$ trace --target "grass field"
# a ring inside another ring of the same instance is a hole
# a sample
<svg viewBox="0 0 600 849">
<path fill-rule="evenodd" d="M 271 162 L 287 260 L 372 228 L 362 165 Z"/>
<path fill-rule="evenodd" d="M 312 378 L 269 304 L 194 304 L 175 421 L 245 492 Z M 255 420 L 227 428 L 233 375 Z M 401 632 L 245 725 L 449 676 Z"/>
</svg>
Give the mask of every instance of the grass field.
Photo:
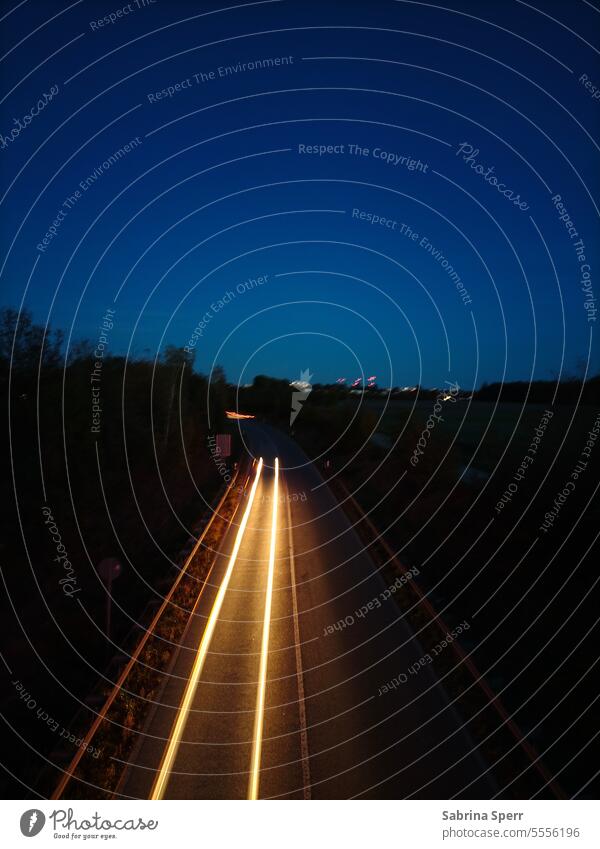
<svg viewBox="0 0 600 849">
<path fill-rule="evenodd" d="M 592 428 L 598 412 L 593 406 L 583 405 L 576 409 L 568 405 L 552 407 L 541 404 L 498 403 L 460 400 L 456 403 L 446 402 L 441 413 L 443 420 L 437 426 L 440 432 L 453 439 L 464 463 L 471 460 L 475 468 L 491 473 L 506 448 L 506 457 L 518 462 L 526 452 L 544 415 L 545 410 L 550 409 L 553 415 L 543 437 L 544 451 L 555 455 L 560 451 L 561 463 L 575 461 L 585 443 L 588 431 Z M 420 429 L 432 411 L 434 401 L 421 401 L 414 404 L 407 401 L 391 401 L 384 412 L 376 431 L 395 439 L 409 419 Z M 365 406 L 379 417 L 386 406 L 383 401 L 367 401 Z"/>
</svg>

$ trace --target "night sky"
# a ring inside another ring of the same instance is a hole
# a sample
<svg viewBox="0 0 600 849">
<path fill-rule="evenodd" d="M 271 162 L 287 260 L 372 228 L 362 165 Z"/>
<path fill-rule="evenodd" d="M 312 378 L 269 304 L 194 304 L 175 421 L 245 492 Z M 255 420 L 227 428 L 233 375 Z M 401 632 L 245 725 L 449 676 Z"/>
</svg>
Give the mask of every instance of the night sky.
<svg viewBox="0 0 600 849">
<path fill-rule="evenodd" d="M 95 344 L 107 308 L 115 311 L 108 344 L 112 353 L 154 357 L 169 344 L 191 347 L 199 372 L 221 364 L 231 382 L 249 383 L 259 372 L 292 379 L 309 368 L 314 383 L 376 375 L 378 385 L 441 385 L 448 379 L 470 388 L 485 381 L 564 377 L 599 364 L 593 352 L 598 257 L 598 136 L 600 109 L 600 54 L 594 45 L 600 13 L 588 2 L 412 2 L 270 0 L 256 3 L 179 2 L 29 2 L 4 12 L 0 154 L 2 173 L 2 303 L 30 310 L 37 322 L 63 328 L 70 344 L 85 337 Z"/>
</svg>

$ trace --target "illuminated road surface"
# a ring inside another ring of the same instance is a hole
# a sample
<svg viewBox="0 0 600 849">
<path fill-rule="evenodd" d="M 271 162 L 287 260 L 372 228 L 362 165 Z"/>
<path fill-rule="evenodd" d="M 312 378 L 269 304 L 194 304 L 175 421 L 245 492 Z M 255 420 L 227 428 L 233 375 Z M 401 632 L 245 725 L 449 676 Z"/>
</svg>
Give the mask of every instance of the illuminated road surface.
<svg viewBox="0 0 600 849">
<path fill-rule="evenodd" d="M 262 457 L 257 465 L 254 479 L 249 491 L 247 504 L 245 505 L 225 574 L 221 580 L 217 594 L 204 628 L 203 634 L 194 663 L 174 725 L 151 794 L 152 799 L 164 798 L 187 723 L 193 710 L 196 692 L 212 642 L 213 636 L 221 614 L 225 600 L 254 503 L 257 489 L 261 482 L 263 463 Z M 262 720 L 266 671 L 266 660 L 268 656 L 268 630 L 272 591 L 272 574 L 274 566 L 276 535 L 276 516 L 274 512 L 272 534 L 270 546 L 267 599 L 268 603 L 265 613 L 264 627 L 266 636 L 261 658 L 261 675 L 259 707 L 256 712 L 254 743 L 257 751 L 253 760 L 260 764 L 260 745 L 262 733 Z M 255 796 L 257 785 L 257 778 L 253 779 L 253 795 Z M 256 765 L 253 772 L 257 772 Z"/>
<path fill-rule="evenodd" d="M 347 798 L 357 796 L 377 798 L 449 798 L 475 779 L 463 796 L 489 798 L 496 790 L 482 774 L 485 768 L 444 692 L 427 667 L 394 692 L 379 696 L 379 688 L 418 660 L 424 653 L 390 599 L 358 619 L 354 613 L 386 589 L 361 543 L 315 468 L 290 439 L 254 421 L 243 426 L 254 454 L 265 458 L 258 477 L 254 468 L 242 504 L 222 543 L 212 575 L 144 731 L 135 748 L 119 794 L 137 798 Z M 351 616 L 355 622 L 326 634 L 328 627 Z M 282 467 L 278 476 L 274 467 L 276 456 Z"/>
</svg>

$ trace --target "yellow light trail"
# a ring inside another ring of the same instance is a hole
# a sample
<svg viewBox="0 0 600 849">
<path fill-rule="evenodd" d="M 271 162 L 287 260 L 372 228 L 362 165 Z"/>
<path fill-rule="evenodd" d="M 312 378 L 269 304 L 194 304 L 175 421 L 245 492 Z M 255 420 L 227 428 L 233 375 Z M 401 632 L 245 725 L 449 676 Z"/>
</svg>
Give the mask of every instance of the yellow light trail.
<svg viewBox="0 0 600 849">
<path fill-rule="evenodd" d="M 250 773 L 248 792 L 248 799 L 253 800 L 258 799 L 261 754 L 264 719 L 264 713 L 271 613 L 271 609 L 273 590 L 278 512 L 278 493 L 279 459 L 275 459 L 272 521 L 267 584 L 259 675 Z"/>
<path fill-rule="evenodd" d="M 226 415 L 228 419 L 239 420 L 254 419 L 255 415 L 238 413 L 234 411 L 226 411 Z"/>
<path fill-rule="evenodd" d="M 212 638 L 245 531 L 263 466 L 263 461 L 261 457 L 258 464 L 255 477 L 245 511 L 238 529 L 233 549 L 226 572 L 218 592 L 206 626 L 178 713 L 173 730 L 150 795 L 150 799 L 155 800 L 163 798 L 185 726 L 191 706 Z"/>
</svg>

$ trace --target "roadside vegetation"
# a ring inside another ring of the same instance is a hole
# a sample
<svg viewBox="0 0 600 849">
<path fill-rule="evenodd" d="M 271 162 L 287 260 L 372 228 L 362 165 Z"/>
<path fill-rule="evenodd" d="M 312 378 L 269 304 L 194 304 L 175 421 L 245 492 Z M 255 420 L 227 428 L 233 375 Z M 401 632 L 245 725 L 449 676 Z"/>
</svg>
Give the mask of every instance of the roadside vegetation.
<svg viewBox="0 0 600 849">
<path fill-rule="evenodd" d="M 424 438 L 437 395 L 433 390 L 397 393 L 390 401 L 375 389 L 356 395 L 335 387 L 314 389 L 294 427 L 296 439 L 327 475 L 347 488 L 392 549 L 407 566 L 419 568 L 418 584 L 451 629 L 467 621 L 470 627 L 459 639 L 530 743 L 537 748 L 551 772 L 562 768 L 575 753 L 575 741 L 595 738 L 593 717 L 595 641 L 585 630 L 595 621 L 593 595 L 597 572 L 594 542 L 600 523 L 598 500 L 600 379 L 596 376 L 586 382 L 574 379 L 558 385 L 548 382 L 533 384 L 526 403 L 526 384 L 486 387 L 442 404 L 441 418 Z M 576 762 L 577 775 L 567 765 L 558 778 L 567 793 L 593 775 L 600 752 L 594 743 Z M 486 754 L 493 762 L 503 757 L 511 740 L 499 730 L 486 744 Z M 464 716 L 471 716 L 479 704 L 472 694 L 461 701 Z M 495 729 L 489 711 L 479 728 L 479 740 Z M 532 772 L 506 790 L 506 795 L 518 797 Z M 471 676 L 452 672 L 451 686 L 467 686 Z M 409 589 L 395 598 L 403 609 L 414 603 Z M 448 674 L 453 653 L 441 655 L 440 674 Z M 510 773 L 514 765 L 499 761 L 496 774 Z M 568 498 L 560 495 L 574 474 L 577 478 Z M 547 517 L 557 497 L 561 507 L 552 520 Z M 415 466 L 410 462 L 419 443 L 424 447 Z M 358 523 L 367 545 L 370 534 Z M 439 638 L 434 632 L 423 643 Z"/>
<path fill-rule="evenodd" d="M 0 311 L 0 387 L 5 413 L 2 417 L 3 452 L 1 474 L 5 508 L 1 518 L 2 572 L 7 589 L 2 597 L 3 655 L 9 668 L 2 707 L 5 718 L 33 746 L 25 780 L 34 785 L 44 764 L 42 756 L 58 745 L 74 750 L 71 742 L 59 740 L 50 723 L 40 720 L 46 714 L 69 731 L 86 697 L 102 675 L 114 676 L 114 658 L 128 642 L 132 627 L 149 602 L 159 599 L 172 579 L 174 562 L 224 483 L 209 451 L 207 422 L 210 411 L 211 435 L 225 428 L 226 379 L 219 369 L 210 381 L 193 369 L 193 361 L 182 349 L 167 347 L 156 361 L 142 357 L 126 360 L 105 351 L 100 363 L 91 344 L 81 341 L 65 355 L 63 334 L 37 325 L 29 314 L 6 309 Z M 112 556 L 121 563 L 121 573 L 112 583 L 110 641 L 106 638 L 107 589 L 97 569 L 101 561 Z M 21 798 L 26 790 L 4 774 L 6 793 Z M 37 705 L 30 710 L 19 696 L 20 685 Z M 15 764 L 15 774 L 23 775 L 22 765 Z"/>
</svg>

